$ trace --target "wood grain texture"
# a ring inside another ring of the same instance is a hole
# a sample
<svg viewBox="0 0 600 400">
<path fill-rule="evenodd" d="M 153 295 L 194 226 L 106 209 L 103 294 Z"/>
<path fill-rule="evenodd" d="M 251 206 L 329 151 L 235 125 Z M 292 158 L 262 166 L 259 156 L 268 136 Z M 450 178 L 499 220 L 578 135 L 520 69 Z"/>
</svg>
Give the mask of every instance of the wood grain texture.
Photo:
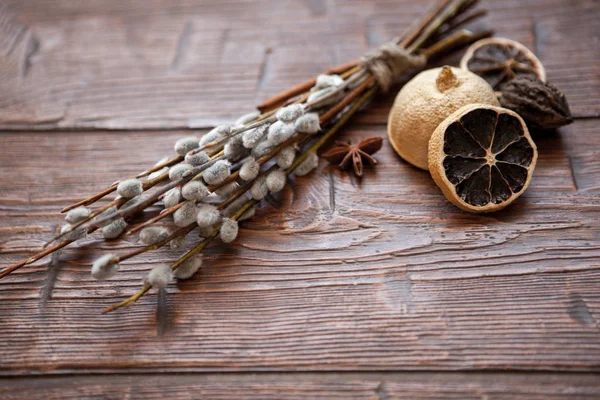
<svg viewBox="0 0 600 400">
<path fill-rule="evenodd" d="M 537 138 L 540 157 L 531 187 L 512 207 L 491 215 L 469 215 L 449 204 L 427 174 L 401 161 L 387 144 L 376 156 L 381 163 L 360 182 L 323 162 L 317 172 L 298 180 L 271 203 L 263 204 L 256 218 L 243 224 L 239 238 L 232 246 L 212 245 L 206 253 L 206 268 L 192 280 L 169 286 L 166 305 L 167 330 L 157 335 L 156 292 L 146 297 L 133 307 L 103 316 L 100 309 L 133 293 L 151 266 L 177 258 L 176 252 L 165 250 L 124 262 L 118 276 L 104 283 L 91 280 L 88 268 L 95 256 L 108 251 L 122 252 L 136 246 L 136 237 L 117 244 L 101 243 L 93 236 L 62 252 L 60 270 L 49 269 L 47 258 L 8 277 L 0 285 L 1 374 L 127 370 L 131 371 L 454 370 L 543 370 L 600 371 L 600 262 L 598 175 L 594 163 L 598 130 L 596 120 L 581 120 L 554 135 Z M 4 133 L 0 135 L 0 164 L 5 177 L 0 183 L 0 266 L 6 266 L 38 250 L 61 221 L 55 210 L 124 176 L 135 173 L 168 153 L 172 143 L 187 132 L 104 132 Z M 385 127 L 351 123 L 341 138 L 354 138 L 385 134 Z M 46 302 L 40 296 L 54 273 L 54 289 Z"/>
<path fill-rule="evenodd" d="M 59 400 L 78 399 L 182 399 L 200 398 L 217 399 L 288 399 L 364 399 L 377 400 L 410 399 L 414 400 L 455 399 L 459 400 L 480 399 L 498 400 L 561 399 L 577 400 L 584 399 L 597 399 L 600 392 L 600 381 L 595 375 L 573 374 L 551 374 L 471 373 L 467 374 L 447 373 L 412 373 L 408 374 L 394 373 L 315 373 L 291 374 L 264 373 L 256 374 L 233 373 L 229 374 L 165 374 L 78 376 L 0 379 L 0 397 L 6 400 L 29 399 Z"/>
<path fill-rule="evenodd" d="M 151 129 L 205 127 L 234 119 L 265 98 L 326 69 L 335 64 L 356 58 L 367 50 L 396 36 L 428 7 L 428 3 L 407 0 L 370 2 L 290 1 L 271 0 L 258 2 L 248 0 L 191 2 L 186 0 L 173 1 L 166 5 L 160 1 L 66 1 L 8 0 L 0 11 L 3 22 L 0 39 L 0 129 L 100 128 L 105 129 Z M 493 27 L 498 35 L 517 39 L 536 51 L 547 69 L 549 78 L 567 94 L 575 117 L 600 116 L 600 106 L 596 100 L 600 85 L 597 66 L 599 60 L 600 4 L 589 0 L 542 0 L 530 1 L 507 0 L 483 2 L 492 12 L 479 26 Z M 364 122 L 385 122 L 393 95 L 380 101 Z"/>
</svg>

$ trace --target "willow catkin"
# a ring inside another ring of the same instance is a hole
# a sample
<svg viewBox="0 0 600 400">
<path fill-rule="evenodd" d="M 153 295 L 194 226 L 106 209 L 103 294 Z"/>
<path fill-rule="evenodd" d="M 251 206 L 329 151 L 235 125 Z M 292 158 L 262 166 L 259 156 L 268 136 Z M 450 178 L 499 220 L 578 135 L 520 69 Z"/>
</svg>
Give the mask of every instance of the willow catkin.
<svg viewBox="0 0 600 400">
<path fill-rule="evenodd" d="M 268 195 L 269 191 L 266 180 L 267 180 L 266 176 L 261 176 L 256 179 L 251 187 L 250 192 L 252 198 L 259 201 L 264 199 Z"/>
<path fill-rule="evenodd" d="M 186 245 L 187 241 L 187 236 L 179 236 L 181 237 L 177 237 L 171 240 L 169 244 L 170 244 L 171 249 L 178 249 L 182 248 Z"/>
<path fill-rule="evenodd" d="M 159 288 L 163 288 L 167 286 L 173 279 L 173 271 L 168 264 L 162 264 L 155 267 L 148 273 L 147 278 L 147 282 L 153 287 Z"/>
<path fill-rule="evenodd" d="M 127 227 L 127 224 L 123 218 L 118 219 L 110 223 L 102 228 L 102 234 L 105 239 L 114 239 L 121 235 Z"/>
<path fill-rule="evenodd" d="M 269 127 L 268 136 L 268 140 L 272 145 L 276 145 L 281 143 L 290 138 L 294 135 L 295 131 L 293 124 L 287 124 L 281 121 L 277 121 Z"/>
<path fill-rule="evenodd" d="M 187 279 L 193 276 L 201 267 L 203 263 L 203 259 L 201 254 L 195 254 L 183 262 L 174 272 L 174 276 L 178 279 L 182 280 Z"/>
<path fill-rule="evenodd" d="M 284 188 L 286 183 L 287 175 L 284 170 L 278 169 L 269 173 L 266 180 L 267 187 L 270 192 L 276 193 L 280 191 Z"/>
<path fill-rule="evenodd" d="M 244 221 L 250 219 L 254 217 L 256 213 L 256 205 L 253 205 L 253 206 L 243 213 L 238 220 L 239 222 Z"/>
<path fill-rule="evenodd" d="M 75 224 L 87 218 L 91 215 L 92 211 L 90 208 L 82 206 L 70 210 L 65 217 L 65 221 L 70 224 Z"/>
<path fill-rule="evenodd" d="M 214 185 L 218 184 L 222 182 L 229 177 L 231 173 L 230 168 L 231 164 L 225 160 L 219 160 L 210 167 L 205 170 L 203 174 L 203 178 L 206 183 L 210 185 Z"/>
<path fill-rule="evenodd" d="M 248 124 L 256 120 L 260 116 L 260 112 L 256 111 L 252 112 L 244 115 L 236 120 L 234 125 L 238 127 L 240 127 Z"/>
<path fill-rule="evenodd" d="M 211 236 L 214 232 L 214 227 L 212 226 L 209 226 L 205 227 L 199 228 L 198 232 L 198 236 L 202 238 L 207 238 Z"/>
<path fill-rule="evenodd" d="M 276 118 L 280 121 L 287 123 L 291 123 L 304 114 L 304 106 L 301 104 L 293 104 L 280 108 L 276 113 Z"/>
<path fill-rule="evenodd" d="M 252 157 L 247 160 L 243 164 L 240 169 L 239 176 L 242 180 L 246 181 L 250 181 L 254 179 L 259 174 L 260 168 L 260 164 Z"/>
<path fill-rule="evenodd" d="M 340 86 L 345 82 L 341 76 L 333 74 L 331 75 L 322 74 L 317 77 L 315 85 L 312 89 L 322 89 L 330 87 L 338 87 Z"/>
<path fill-rule="evenodd" d="M 314 134 L 320 131 L 321 127 L 320 126 L 319 115 L 316 113 L 307 113 L 301 117 L 296 120 L 294 124 L 296 131 L 307 134 Z"/>
<path fill-rule="evenodd" d="M 184 185 L 181 190 L 181 194 L 186 200 L 195 201 L 200 201 L 207 197 L 211 193 L 202 182 L 197 180 L 193 180 Z"/>
<path fill-rule="evenodd" d="M 260 142 L 252 149 L 251 154 L 254 158 L 259 158 L 268 154 L 272 151 L 275 146 L 275 145 L 268 140 L 265 139 Z"/>
<path fill-rule="evenodd" d="M 164 167 L 162 168 L 149 174 L 148 176 L 148 180 L 151 181 L 161 176 L 169 171 L 169 167 Z"/>
<path fill-rule="evenodd" d="M 269 125 L 265 124 L 254 129 L 247 131 L 242 134 L 242 142 L 244 146 L 249 149 L 253 148 L 264 138 L 268 131 Z"/>
<path fill-rule="evenodd" d="M 276 162 L 279 167 L 284 169 L 290 167 L 294 161 L 296 154 L 296 149 L 292 146 L 287 146 L 281 150 L 278 154 L 276 158 Z"/>
<path fill-rule="evenodd" d="M 315 91 L 309 95 L 307 99 L 307 103 L 310 104 L 315 102 L 334 92 L 336 88 L 330 87 L 326 87 L 326 88 Z M 326 103 L 327 104 L 334 102 L 335 102 L 336 98 L 335 97 L 337 96 L 333 96 L 327 100 Z"/>
<path fill-rule="evenodd" d="M 219 211 L 215 206 L 208 204 L 203 204 L 199 209 L 197 215 L 196 221 L 199 227 L 202 228 L 211 227 L 216 224 L 221 220 L 221 215 Z"/>
<path fill-rule="evenodd" d="M 199 143 L 201 147 L 203 147 L 212 142 L 218 141 L 225 138 L 230 134 L 232 130 L 231 126 L 227 125 L 219 125 L 210 131 L 201 138 Z"/>
<path fill-rule="evenodd" d="M 230 243 L 234 241 L 237 237 L 239 228 L 237 221 L 233 220 L 229 218 L 224 218 L 220 230 L 220 236 L 221 240 L 225 243 Z"/>
<path fill-rule="evenodd" d="M 184 227 L 189 225 L 195 222 L 196 218 L 196 214 L 197 212 L 195 203 L 192 201 L 185 201 L 181 207 L 174 212 L 173 217 L 175 224 L 180 227 Z"/>
<path fill-rule="evenodd" d="M 245 194 L 238 198 L 233 201 L 228 207 L 223 210 L 223 215 L 226 217 L 230 217 L 238 211 L 248 200 L 248 196 Z"/>
<path fill-rule="evenodd" d="M 230 194 L 232 193 L 239 188 L 239 184 L 237 182 L 233 181 L 217 189 L 216 189 L 214 193 L 221 196 L 225 196 Z"/>
<path fill-rule="evenodd" d="M 199 140 L 195 137 L 191 136 L 189 137 L 185 137 L 180 139 L 175 143 L 174 148 L 177 154 L 181 156 L 185 156 L 189 152 L 199 147 Z"/>
<path fill-rule="evenodd" d="M 319 158 L 315 152 L 310 152 L 305 160 L 297 166 L 293 173 L 297 176 L 305 176 L 317 167 L 319 163 Z"/>
<path fill-rule="evenodd" d="M 166 192 L 163 198 L 164 207 L 166 208 L 170 208 L 175 206 L 180 203 L 180 202 L 182 198 L 181 194 L 181 190 L 179 187 L 175 187 Z"/>
<path fill-rule="evenodd" d="M 151 226 L 143 229 L 140 233 L 139 237 L 141 242 L 146 245 L 152 245 L 156 243 L 164 241 L 168 238 L 170 234 L 168 230 L 163 227 Z"/>
<path fill-rule="evenodd" d="M 224 149 L 224 155 L 229 161 L 234 162 L 239 160 L 248 154 L 248 150 L 243 144 L 243 140 L 241 134 L 233 137 L 225 144 Z"/>
<path fill-rule="evenodd" d="M 107 254 L 102 256 L 95 261 L 92 266 L 91 273 L 92 277 L 98 280 L 104 280 L 109 278 L 113 276 L 120 268 L 119 264 L 111 261 L 115 256 L 112 254 Z"/>
<path fill-rule="evenodd" d="M 188 164 L 181 163 L 175 165 L 170 168 L 169 173 L 169 179 L 172 181 L 176 181 L 190 174 L 192 169 L 192 166 Z"/>
<path fill-rule="evenodd" d="M 143 192 L 142 183 L 137 179 L 129 179 L 122 181 L 118 184 L 117 189 L 117 194 L 124 198 L 129 199 L 139 195 Z"/>
<path fill-rule="evenodd" d="M 199 149 L 196 149 L 189 152 L 185 155 L 185 163 L 186 163 L 193 166 L 198 166 L 204 164 L 210 160 L 210 158 L 205 151 L 203 151 Z"/>
</svg>

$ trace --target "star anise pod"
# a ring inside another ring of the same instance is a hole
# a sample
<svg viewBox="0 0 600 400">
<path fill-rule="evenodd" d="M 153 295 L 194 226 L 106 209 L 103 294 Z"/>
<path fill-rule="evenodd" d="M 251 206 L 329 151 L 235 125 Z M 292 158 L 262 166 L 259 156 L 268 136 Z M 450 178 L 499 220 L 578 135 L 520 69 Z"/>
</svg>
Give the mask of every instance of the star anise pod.
<svg viewBox="0 0 600 400">
<path fill-rule="evenodd" d="M 337 164 L 342 169 L 348 169 L 352 164 L 354 172 L 358 177 L 362 177 L 363 173 L 363 165 L 366 163 L 370 165 L 375 165 L 377 162 L 371 155 L 381 149 L 383 140 L 381 137 L 372 137 L 361 140 L 358 144 L 347 143 L 338 141 L 335 142 L 336 146 L 323 154 L 322 157 L 332 164 Z"/>
</svg>

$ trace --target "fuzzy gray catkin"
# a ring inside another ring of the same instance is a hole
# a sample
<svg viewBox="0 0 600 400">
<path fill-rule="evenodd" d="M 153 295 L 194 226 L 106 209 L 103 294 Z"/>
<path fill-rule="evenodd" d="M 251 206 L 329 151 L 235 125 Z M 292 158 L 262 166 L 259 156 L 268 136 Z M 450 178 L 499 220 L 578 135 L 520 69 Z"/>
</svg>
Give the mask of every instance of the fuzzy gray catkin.
<svg viewBox="0 0 600 400">
<path fill-rule="evenodd" d="M 205 170 L 203 174 L 203 178 L 206 183 L 210 185 L 218 184 L 222 182 L 230 176 L 230 162 L 223 160 L 219 160 L 214 164 L 210 167 Z"/>
<path fill-rule="evenodd" d="M 269 191 L 275 193 L 280 191 L 284 188 L 286 183 L 287 175 L 284 170 L 278 169 L 269 173 L 266 180 L 266 183 Z"/>
<path fill-rule="evenodd" d="M 309 104 L 315 102 L 332 93 L 336 90 L 332 87 L 326 87 L 328 88 L 321 89 L 311 93 L 307 99 L 307 103 Z M 325 105 L 334 102 L 336 96 L 333 96 L 327 100 L 323 105 Z"/>
<path fill-rule="evenodd" d="M 220 196 L 224 196 L 228 195 L 232 193 L 237 189 L 239 188 L 239 184 L 238 183 L 234 181 L 227 184 L 217 189 L 216 189 L 214 193 Z"/>
<path fill-rule="evenodd" d="M 187 236 L 179 236 L 181 237 L 177 237 L 171 240 L 169 244 L 170 244 L 171 249 L 178 249 L 182 248 L 186 245 L 187 241 Z"/>
<path fill-rule="evenodd" d="M 310 152 L 305 160 L 297 166 L 293 173 L 297 176 L 305 176 L 313 170 L 318 167 L 319 162 L 319 158 L 316 153 Z"/>
<path fill-rule="evenodd" d="M 65 234 L 72 231 L 72 229 L 73 229 L 71 225 L 67 223 L 67 224 L 62 225 L 60 231 L 60 235 Z"/>
<path fill-rule="evenodd" d="M 164 167 L 162 168 L 149 174 L 148 176 L 148 180 L 151 181 L 161 176 L 169 171 L 169 167 Z"/>
<path fill-rule="evenodd" d="M 153 268 L 148 274 L 147 278 L 147 282 L 153 287 L 159 288 L 163 288 L 167 286 L 173 278 L 173 272 L 171 268 L 168 264 L 162 264 Z"/>
<path fill-rule="evenodd" d="M 194 166 L 198 166 L 204 164 L 210 160 L 210 157 L 203 151 L 199 149 L 196 149 L 191 151 L 185 155 L 185 162 L 190 165 Z"/>
<path fill-rule="evenodd" d="M 159 242 L 165 241 L 169 236 L 169 231 L 163 227 L 151 226 L 143 229 L 140 233 L 139 237 L 141 242 L 146 245 L 152 245 Z"/>
<path fill-rule="evenodd" d="M 201 268 L 203 261 L 201 254 L 195 254 L 186 260 L 174 271 L 174 275 L 176 278 L 181 280 L 190 278 Z"/>
<path fill-rule="evenodd" d="M 321 127 L 320 126 L 319 115 L 316 113 L 307 113 L 301 117 L 296 120 L 294 125 L 296 130 L 301 133 L 310 134 L 314 134 L 320 131 Z"/>
<path fill-rule="evenodd" d="M 214 227 L 212 226 L 206 226 L 208 227 L 199 228 L 198 235 L 202 238 L 207 238 L 211 236 L 214 232 Z"/>
<path fill-rule="evenodd" d="M 202 182 L 197 180 L 193 180 L 184 185 L 181 190 L 181 194 L 186 200 L 195 201 L 200 201 L 207 197 L 211 193 Z"/>
<path fill-rule="evenodd" d="M 234 162 L 239 160 L 248 154 L 248 150 L 243 146 L 243 140 L 241 134 L 233 137 L 225 144 L 224 149 L 224 156 L 230 161 Z"/>
<path fill-rule="evenodd" d="M 304 106 L 301 104 L 291 104 L 293 105 L 286 106 L 279 109 L 276 113 L 276 118 L 280 121 L 287 123 L 291 123 L 304 114 Z"/>
<path fill-rule="evenodd" d="M 113 276 L 120 268 L 119 264 L 111 261 L 115 256 L 112 254 L 107 254 L 102 256 L 95 261 L 92 266 L 91 273 L 92 277 L 98 280 L 104 280 L 109 278 Z"/>
<path fill-rule="evenodd" d="M 223 210 L 223 215 L 226 217 L 230 217 L 234 214 L 248 201 L 248 197 L 244 194 L 238 198 L 233 201 L 227 208 Z"/>
<path fill-rule="evenodd" d="M 296 151 L 294 146 L 287 146 L 280 151 L 276 158 L 276 162 L 279 167 L 284 169 L 290 167 L 295 159 Z"/>
<path fill-rule="evenodd" d="M 259 158 L 268 154 L 272 151 L 275 145 L 268 140 L 263 140 L 255 146 L 252 150 L 251 155 L 255 158 Z"/>
<path fill-rule="evenodd" d="M 331 75 L 322 74 L 317 77 L 315 85 L 313 88 L 318 90 L 319 89 L 323 89 L 329 87 L 337 87 L 343 84 L 345 82 L 341 76 L 333 74 Z"/>
<path fill-rule="evenodd" d="M 294 135 L 295 131 L 293 124 L 287 124 L 281 121 L 277 121 L 271 125 L 268 132 L 268 140 L 271 144 L 276 145 L 281 143 L 285 141 Z"/>
<path fill-rule="evenodd" d="M 185 156 L 189 152 L 199 147 L 199 142 L 196 137 L 190 136 L 192 137 L 185 137 L 180 139 L 175 143 L 174 148 L 177 154 L 181 156 Z"/>
<path fill-rule="evenodd" d="M 110 223 L 102 228 L 102 234 L 105 239 L 114 239 L 121 235 L 126 228 L 127 228 L 127 224 L 123 218 L 120 218 Z"/>
<path fill-rule="evenodd" d="M 258 175 L 260 170 L 260 166 L 258 162 L 253 158 L 249 158 L 248 160 L 244 162 L 240 169 L 239 176 L 242 180 L 247 181 L 253 180 Z"/>
<path fill-rule="evenodd" d="M 201 138 L 199 144 L 203 147 L 210 143 L 223 139 L 231 133 L 231 127 L 227 125 L 219 125 L 210 131 Z"/>
<path fill-rule="evenodd" d="M 197 215 L 196 222 L 200 228 L 204 228 L 213 226 L 221 220 L 221 215 L 219 211 L 215 206 L 208 204 L 203 204 L 199 209 Z"/>
<path fill-rule="evenodd" d="M 175 206 L 180 203 L 180 202 L 182 198 L 181 194 L 181 190 L 179 187 L 175 187 L 166 192 L 163 198 L 164 207 L 166 208 L 170 208 Z"/>
<path fill-rule="evenodd" d="M 251 149 L 255 147 L 265 136 L 268 130 L 269 125 L 265 124 L 254 129 L 247 131 L 242 134 L 242 142 L 245 147 Z"/>
<path fill-rule="evenodd" d="M 176 181 L 191 173 L 192 167 L 191 165 L 187 164 L 180 163 L 170 168 L 169 173 L 169 179 L 172 181 Z"/>
<path fill-rule="evenodd" d="M 251 187 L 250 192 L 253 199 L 258 200 L 262 200 L 268 195 L 269 191 L 266 181 L 266 176 L 259 176 L 255 181 Z"/>
<path fill-rule="evenodd" d="M 70 210 L 65 217 L 65 221 L 70 224 L 75 224 L 87 218 L 91 215 L 92 211 L 90 208 L 82 206 Z"/>
<path fill-rule="evenodd" d="M 256 206 L 254 205 L 251 207 L 248 210 L 242 214 L 238 220 L 239 221 L 244 221 L 250 219 L 254 217 L 256 212 Z"/>
<path fill-rule="evenodd" d="M 244 115 L 236 120 L 234 125 L 238 127 L 240 127 L 250 123 L 256 120 L 260 116 L 260 112 L 256 111 L 252 112 Z"/>
<path fill-rule="evenodd" d="M 220 229 L 220 236 L 221 240 L 225 243 L 230 243 L 234 241 L 237 237 L 239 228 L 237 221 L 233 220 L 229 218 L 224 218 L 222 225 Z"/>
<path fill-rule="evenodd" d="M 119 207 L 120 210 L 124 210 L 135 206 L 142 201 L 142 197 L 141 196 L 137 196 L 135 197 L 130 199 L 123 204 Z"/>
<path fill-rule="evenodd" d="M 173 217 L 175 224 L 180 227 L 184 227 L 189 225 L 195 222 L 197 213 L 195 203 L 190 201 L 186 201 L 181 207 L 174 212 Z"/>
<path fill-rule="evenodd" d="M 124 198 L 129 199 L 139 195 L 143 192 L 142 183 L 137 179 L 129 179 L 122 181 L 118 184 L 117 189 L 117 194 Z"/>
</svg>

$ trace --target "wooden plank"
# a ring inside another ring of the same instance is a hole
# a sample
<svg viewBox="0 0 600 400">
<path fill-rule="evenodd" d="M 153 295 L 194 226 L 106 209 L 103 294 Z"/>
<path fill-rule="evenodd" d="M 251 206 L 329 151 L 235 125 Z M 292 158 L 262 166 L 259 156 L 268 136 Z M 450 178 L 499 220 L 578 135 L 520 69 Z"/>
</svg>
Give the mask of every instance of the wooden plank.
<svg viewBox="0 0 600 400">
<path fill-rule="evenodd" d="M 165 334 L 157 337 L 156 296 L 153 292 L 133 307 L 101 316 L 100 309 L 135 292 L 145 272 L 158 263 L 174 260 L 179 254 L 167 249 L 124 262 L 118 276 L 106 282 L 92 281 L 88 270 L 93 259 L 104 252 L 122 252 L 136 246 L 136 237 L 119 243 L 103 243 L 92 237 L 63 252 L 50 269 L 47 258 L 8 277 L 0 283 L 1 373 L 133 370 L 137 371 L 344 370 L 472 370 L 487 369 L 596 371 L 600 370 L 599 298 L 600 272 L 600 201 L 594 160 L 598 131 L 596 120 L 582 120 L 556 134 L 537 139 L 540 153 L 536 173 L 528 192 L 507 210 L 489 215 L 469 215 L 449 204 L 427 174 L 399 160 L 387 144 L 376 156 L 381 163 L 360 182 L 323 163 L 317 172 L 299 179 L 276 200 L 277 208 L 265 203 L 255 219 L 243 223 L 240 238 L 231 246 L 213 245 L 206 252 L 206 267 L 196 278 L 168 287 Z M 171 145 L 183 132 L 110 132 L 0 133 L 0 268 L 37 251 L 61 221 L 55 210 L 124 176 L 136 173 L 171 151 Z M 385 135 L 385 127 L 351 123 L 341 138 Z"/>
<path fill-rule="evenodd" d="M 12 379 L 0 379 L 0 395 L 4 400 L 28 399 L 61 400 L 86 398 L 91 399 L 186 399 L 195 398 L 228 399 L 372 399 L 386 400 L 411 398 L 415 400 L 450 399 L 488 399 L 492 400 L 511 399 L 566 399 L 573 400 L 598 398 L 600 394 L 600 379 L 595 375 L 578 374 L 444 373 L 414 373 L 410 374 L 392 373 L 297 373 L 287 374 L 267 373 L 255 374 L 233 373 L 229 374 L 186 374 L 182 375 L 166 374 L 36 377 Z"/>
<path fill-rule="evenodd" d="M 151 129 L 205 127 L 232 120 L 265 98 L 337 63 L 352 59 L 397 35 L 428 7 L 428 2 L 397 1 L 389 2 L 343 2 L 335 4 L 319 0 L 303 2 L 273 0 L 257 6 L 251 1 L 204 2 L 172 1 L 167 5 L 158 1 L 141 2 L 116 0 L 83 2 L 10 0 L 2 10 L 3 27 L 0 34 L 0 120 L 0 129 L 53 129 L 58 128 Z M 524 2 L 510 1 L 483 3 L 491 9 L 490 17 L 479 26 L 493 27 L 499 35 L 516 39 L 537 50 L 548 71 L 549 78 L 566 92 L 575 116 L 584 117 L 600 115 L 600 107 L 595 100 L 600 93 L 600 84 L 597 78 L 599 20 L 595 17 L 600 9 L 600 3 L 581 0 L 549 0 Z M 383 98 L 363 122 L 385 122 L 393 96 Z"/>
</svg>

